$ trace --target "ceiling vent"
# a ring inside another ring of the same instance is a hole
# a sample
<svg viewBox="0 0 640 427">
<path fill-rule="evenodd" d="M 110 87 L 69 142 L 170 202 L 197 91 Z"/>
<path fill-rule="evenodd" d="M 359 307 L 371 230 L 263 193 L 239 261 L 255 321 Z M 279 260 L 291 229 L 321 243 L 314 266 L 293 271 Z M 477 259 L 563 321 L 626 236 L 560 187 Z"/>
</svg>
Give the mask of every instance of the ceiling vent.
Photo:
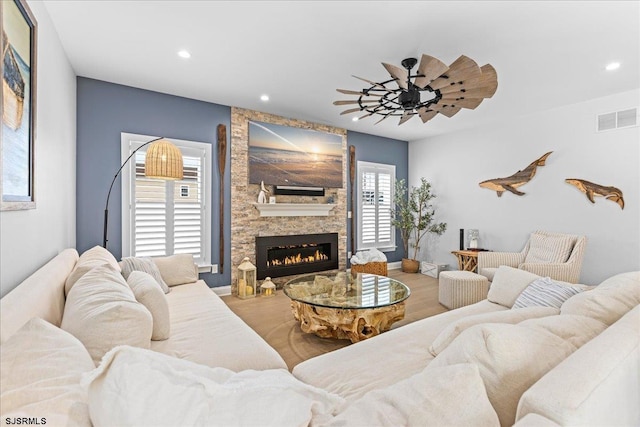
<svg viewBox="0 0 640 427">
<path fill-rule="evenodd" d="M 636 108 L 629 109 L 615 112 L 601 114 L 597 116 L 597 132 L 606 131 L 616 129 L 638 126 L 638 109 Z"/>
</svg>

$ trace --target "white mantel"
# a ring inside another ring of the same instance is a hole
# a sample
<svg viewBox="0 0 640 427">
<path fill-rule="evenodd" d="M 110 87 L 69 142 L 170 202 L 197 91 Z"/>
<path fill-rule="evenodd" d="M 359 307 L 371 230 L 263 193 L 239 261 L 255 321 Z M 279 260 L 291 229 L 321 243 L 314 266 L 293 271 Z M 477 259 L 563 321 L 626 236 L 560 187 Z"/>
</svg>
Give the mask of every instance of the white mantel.
<svg viewBox="0 0 640 427">
<path fill-rule="evenodd" d="M 328 216 L 330 211 L 337 205 L 334 204 L 306 203 L 303 204 L 293 203 L 267 203 L 263 204 L 259 203 L 252 203 L 260 213 L 260 217 L 289 216 Z"/>
</svg>

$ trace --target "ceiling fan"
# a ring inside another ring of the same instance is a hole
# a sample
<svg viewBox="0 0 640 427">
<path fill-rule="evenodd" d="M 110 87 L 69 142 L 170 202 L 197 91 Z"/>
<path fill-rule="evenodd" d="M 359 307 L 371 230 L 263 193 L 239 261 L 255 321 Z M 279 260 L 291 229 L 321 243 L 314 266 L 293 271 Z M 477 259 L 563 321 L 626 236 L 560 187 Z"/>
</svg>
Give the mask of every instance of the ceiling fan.
<svg viewBox="0 0 640 427">
<path fill-rule="evenodd" d="M 399 126 L 418 114 L 424 124 L 439 113 L 448 117 L 455 115 L 461 108 L 474 109 L 486 98 L 491 98 L 497 89 L 497 73 L 489 63 L 481 67 L 472 59 L 462 55 L 449 66 L 436 58 L 423 54 L 416 73 L 411 75 L 411 71 L 419 61 L 415 58 L 403 59 L 401 67 L 385 63 L 381 63 L 393 78 L 380 82 L 376 82 L 356 76 L 352 76 L 371 85 L 360 91 L 337 89 L 340 93 L 359 96 L 354 100 L 344 100 L 334 101 L 335 106 L 357 104 L 357 107 L 344 110 L 340 115 L 363 111 L 367 113 L 357 119 L 362 119 L 376 114 L 383 116 L 376 124 L 392 116 L 400 117 Z"/>
</svg>

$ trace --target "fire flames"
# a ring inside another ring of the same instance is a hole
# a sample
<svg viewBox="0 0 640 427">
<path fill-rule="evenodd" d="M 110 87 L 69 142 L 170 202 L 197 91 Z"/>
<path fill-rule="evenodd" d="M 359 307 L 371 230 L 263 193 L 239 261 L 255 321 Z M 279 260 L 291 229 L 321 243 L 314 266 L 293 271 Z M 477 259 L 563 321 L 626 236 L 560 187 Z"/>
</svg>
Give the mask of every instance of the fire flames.
<svg viewBox="0 0 640 427">
<path fill-rule="evenodd" d="M 267 267 L 294 265 L 304 263 L 309 263 L 326 260 L 330 258 L 319 250 L 316 250 L 314 254 L 308 256 L 304 256 L 300 253 L 293 255 L 287 256 L 281 259 L 275 259 L 267 262 Z"/>
</svg>

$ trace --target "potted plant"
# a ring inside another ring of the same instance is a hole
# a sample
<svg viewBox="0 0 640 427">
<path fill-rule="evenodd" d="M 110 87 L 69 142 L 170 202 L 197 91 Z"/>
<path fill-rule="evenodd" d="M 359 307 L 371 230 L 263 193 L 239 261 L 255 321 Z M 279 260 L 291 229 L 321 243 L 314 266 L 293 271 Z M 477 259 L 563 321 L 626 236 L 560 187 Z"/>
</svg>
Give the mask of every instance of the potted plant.
<svg viewBox="0 0 640 427">
<path fill-rule="evenodd" d="M 435 210 L 430 201 L 437 196 L 431 192 L 431 185 L 425 178 L 421 178 L 420 187 L 412 187 L 409 193 L 404 179 L 396 181 L 395 186 L 394 202 L 395 208 L 392 212 L 392 224 L 400 231 L 403 242 L 404 256 L 402 260 L 402 271 L 416 273 L 419 269 L 419 263 L 417 259 L 421 239 L 428 233 L 442 235 L 446 229 L 446 223 L 434 223 Z M 409 259 L 409 246 L 413 247 L 412 257 Z"/>
</svg>

